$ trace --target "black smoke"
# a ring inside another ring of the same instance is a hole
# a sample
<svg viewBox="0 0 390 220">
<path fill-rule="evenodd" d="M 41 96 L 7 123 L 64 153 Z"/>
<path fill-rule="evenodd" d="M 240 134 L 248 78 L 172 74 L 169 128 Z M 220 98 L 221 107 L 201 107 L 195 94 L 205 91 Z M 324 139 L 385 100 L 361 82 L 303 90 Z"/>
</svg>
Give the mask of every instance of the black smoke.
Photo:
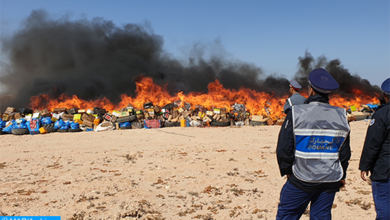
<svg viewBox="0 0 390 220">
<path fill-rule="evenodd" d="M 135 80 L 141 75 L 153 77 L 155 83 L 162 85 L 168 84 L 168 89 L 172 94 L 178 91 L 191 92 L 206 92 L 209 83 L 217 79 L 227 88 L 238 89 L 243 86 L 249 88 L 279 95 L 287 94 L 289 80 L 275 76 L 265 76 L 260 68 L 252 64 L 239 61 L 232 61 L 217 55 L 204 59 L 202 50 L 194 47 L 186 65 L 171 56 L 163 50 L 163 38 L 153 32 L 148 24 L 127 24 L 119 26 L 102 18 L 72 20 L 66 17 L 55 19 L 51 18 L 45 10 L 34 10 L 15 34 L 2 40 L 2 54 L 7 57 L 8 63 L 2 70 L 0 77 L 0 84 L 6 87 L 5 94 L 14 95 L 12 101 L 2 102 L 2 106 L 10 105 L 22 107 L 28 105 L 30 97 L 41 94 L 49 94 L 53 99 L 62 94 L 75 95 L 87 100 L 106 97 L 115 103 L 119 102 L 120 94 L 126 94 L 131 95 L 135 93 Z"/>
<path fill-rule="evenodd" d="M 315 60 L 310 53 L 306 52 L 304 57 L 299 57 L 299 63 L 298 65 L 299 69 L 296 74 L 295 77 L 300 84 L 304 87 L 307 87 L 308 83 L 308 78 L 309 74 L 313 69 L 318 68 L 323 68 L 327 70 L 335 79 L 340 85 L 339 89 L 335 90 L 333 93 L 341 95 L 345 97 L 351 97 L 356 93 L 352 91 L 358 89 L 366 95 L 379 97 L 382 93 L 380 88 L 375 85 L 371 85 L 367 79 L 362 79 L 360 76 L 351 74 L 341 63 L 338 59 L 328 61 L 325 56 L 321 56 L 316 59 Z"/>
</svg>

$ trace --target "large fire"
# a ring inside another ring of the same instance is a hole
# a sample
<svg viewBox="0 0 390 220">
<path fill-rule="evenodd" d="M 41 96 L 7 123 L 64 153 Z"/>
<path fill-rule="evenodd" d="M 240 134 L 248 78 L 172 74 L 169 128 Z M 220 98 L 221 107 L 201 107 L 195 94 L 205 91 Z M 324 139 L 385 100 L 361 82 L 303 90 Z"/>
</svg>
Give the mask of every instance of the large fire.
<svg viewBox="0 0 390 220">
<path fill-rule="evenodd" d="M 188 103 L 192 106 L 201 105 L 208 109 L 217 108 L 225 108 L 230 111 L 233 103 L 244 104 L 250 113 L 256 115 L 268 115 L 274 119 L 283 118 L 283 107 L 286 100 L 287 96 L 281 97 L 276 97 L 272 94 L 261 92 L 246 88 L 241 88 L 238 90 L 224 88 L 222 84 L 217 80 L 208 84 L 208 92 L 204 94 L 194 92 L 187 94 L 183 94 L 183 92 L 179 92 L 172 96 L 164 86 L 160 86 L 153 83 L 153 78 L 145 77 L 136 83 L 136 96 L 132 97 L 125 94 L 121 94 L 121 101 L 116 104 L 105 98 L 94 100 L 82 100 L 75 95 L 71 96 L 63 94 L 58 99 L 52 99 L 47 95 L 43 94 L 31 97 L 30 102 L 30 108 L 43 110 L 42 109 L 46 108 L 51 111 L 55 108 L 72 108 L 91 109 L 95 107 L 103 108 L 109 111 L 121 109 L 130 104 L 138 109 L 142 109 L 144 103 L 149 102 L 162 106 L 175 101 L 180 100 L 184 103 Z M 332 95 L 330 99 L 330 104 L 341 107 L 347 108 L 353 105 L 357 107 L 364 104 L 371 103 L 380 103 L 376 97 L 371 97 L 364 94 L 359 90 L 354 90 L 351 98 L 340 97 L 339 95 Z"/>
</svg>

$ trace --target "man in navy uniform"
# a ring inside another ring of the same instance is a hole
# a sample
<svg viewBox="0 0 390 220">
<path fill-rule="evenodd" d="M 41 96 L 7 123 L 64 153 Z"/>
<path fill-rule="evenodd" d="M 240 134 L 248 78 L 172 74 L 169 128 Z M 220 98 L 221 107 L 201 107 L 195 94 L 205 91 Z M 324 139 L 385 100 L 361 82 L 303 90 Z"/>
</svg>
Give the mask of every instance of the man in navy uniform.
<svg viewBox="0 0 390 220">
<path fill-rule="evenodd" d="M 390 219 L 390 77 L 383 82 L 381 87 L 386 104 L 376 111 L 373 116 L 368 128 L 360 162 L 359 169 L 361 172 L 361 178 L 366 182 L 369 175 L 372 182 L 372 188 L 375 207 L 377 215 L 376 219 Z"/>
<path fill-rule="evenodd" d="M 277 148 L 277 158 L 280 171 L 282 176 L 287 175 L 287 181 L 281 191 L 276 220 L 286 220 L 299 219 L 310 202 L 310 220 L 318 219 L 322 220 L 331 219 L 331 211 L 335 195 L 339 190 L 345 184 L 346 172 L 351 154 L 349 135 L 350 130 L 346 116 L 346 110 L 342 108 L 331 106 L 329 103 L 329 93 L 339 87 L 338 83 L 325 69 L 317 68 L 312 71 L 309 75 L 309 80 L 308 97 L 303 105 L 294 105 L 288 113 L 279 133 Z"/>
<path fill-rule="evenodd" d="M 306 98 L 299 94 L 299 90 L 302 88 L 300 84 L 295 80 L 294 79 L 290 81 L 290 86 L 289 91 L 292 95 L 287 99 L 285 104 L 284 107 L 284 113 L 288 114 L 288 111 L 290 111 L 292 106 L 294 105 L 303 104 L 306 99 Z"/>
</svg>

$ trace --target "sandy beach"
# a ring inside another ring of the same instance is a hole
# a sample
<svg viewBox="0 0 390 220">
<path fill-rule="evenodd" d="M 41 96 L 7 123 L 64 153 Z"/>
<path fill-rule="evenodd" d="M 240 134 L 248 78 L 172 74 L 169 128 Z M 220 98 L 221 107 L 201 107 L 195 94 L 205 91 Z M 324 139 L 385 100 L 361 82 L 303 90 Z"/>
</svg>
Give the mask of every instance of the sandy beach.
<svg viewBox="0 0 390 220">
<path fill-rule="evenodd" d="M 64 219 L 249 219 L 275 219 L 281 189 L 287 178 L 280 176 L 275 153 L 280 126 L 246 126 L 242 127 L 196 128 L 171 128 L 110 131 L 106 132 L 54 133 L 42 135 L 0 135 L 0 215 L 39 215 L 60 216 Z M 351 143 L 352 155 L 347 175 L 346 187 L 336 194 L 332 211 L 333 219 L 375 219 L 375 212 L 370 185 L 360 179 L 358 165 L 367 128 L 369 122 L 351 122 Z M 309 214 L 304 214 L 301 219 L 309 219 Z"/>
</svg>

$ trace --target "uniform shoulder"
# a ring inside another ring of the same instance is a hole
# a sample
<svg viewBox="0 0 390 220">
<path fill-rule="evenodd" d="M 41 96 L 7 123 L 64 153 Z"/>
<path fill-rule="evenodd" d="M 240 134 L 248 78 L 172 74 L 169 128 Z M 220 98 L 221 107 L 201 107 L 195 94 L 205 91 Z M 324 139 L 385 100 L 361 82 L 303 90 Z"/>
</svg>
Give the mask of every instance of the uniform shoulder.
<svg viewBox="0 0 390 220">
<path fill-rule="evenodd" d="M 389 118 L 390 116 L 390 104 L 387 104 L 381 107 L 376 111 L 375 110 L 374 116 L 375 114 L 380 115 L 388 115 Z"/>
<path fill-rule="evenodd" d="M 292 95 L 291 98 L 295 103 L 293 104 L 303 104 L 306 99 L 305 97 L 298 93 L 296 93 Z"/>
<path fill-rule="evenodd" d="M 306 98 L 299 93 L 295 93 L 291 96 L 298 97 L 302 97 L 306 99 Z"/>
<path fill-rule="evenodd" d="M 372 118 L 372 119 L 377 120 L 379 120 L 386 124 L 389 124 L 390 126 L 390 105 L 388 104 L 384 106 L 383 106 L 373 113 Z"/>
</svg>

